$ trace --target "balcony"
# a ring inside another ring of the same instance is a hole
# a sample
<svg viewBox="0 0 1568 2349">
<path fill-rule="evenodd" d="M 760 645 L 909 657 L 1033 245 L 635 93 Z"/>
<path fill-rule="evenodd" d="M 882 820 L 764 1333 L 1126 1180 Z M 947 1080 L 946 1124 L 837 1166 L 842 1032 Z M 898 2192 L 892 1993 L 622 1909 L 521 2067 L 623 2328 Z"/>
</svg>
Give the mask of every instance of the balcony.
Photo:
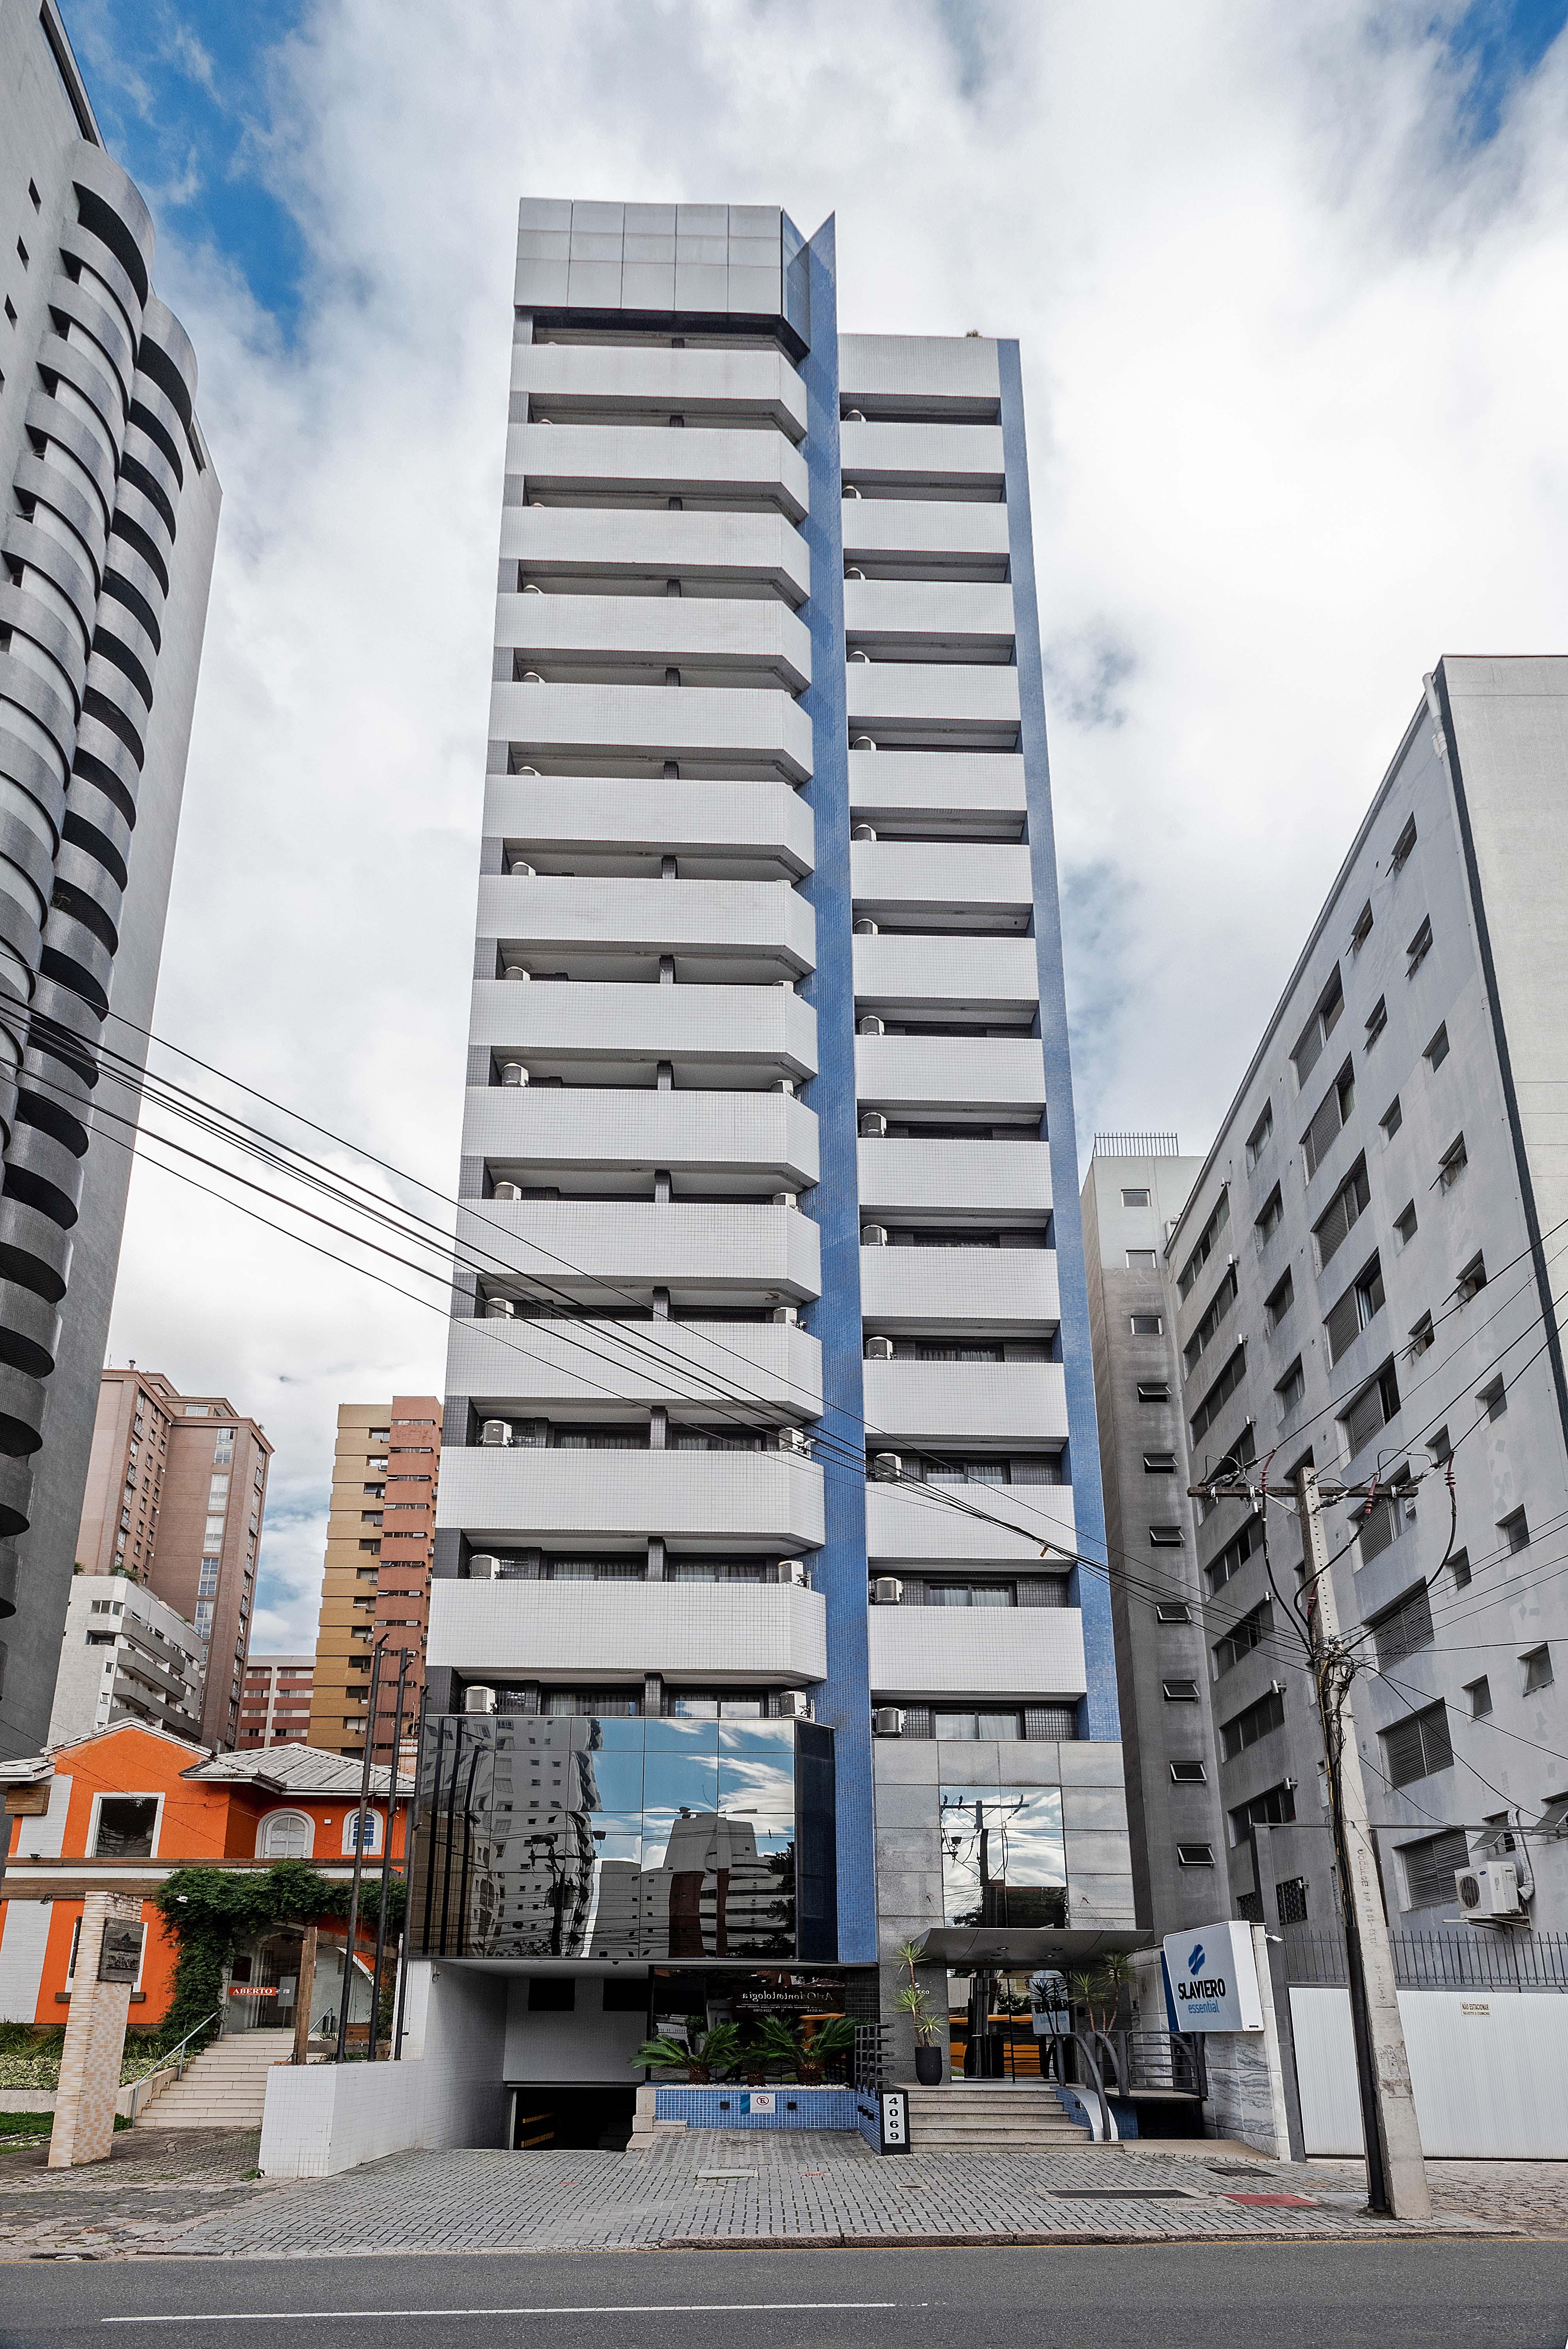
<svg viewBox="0 0 1568 2349">
<path fill-rule="evenodd" d="M 718 492 L 730 499 L 747 498 L 799 523 L 808 512 L 810 493 L 805 459 L 783 434 L 752 429 L 670 429 L 666 426 L 611 425 L 607 426 L 513 424 L 508 432 L 506 463 L 508 481 L 521 480 L 524 498 L 593 500 L 595 493 L 665 498 Z"/>
<path fill-rule="evenodd" d="M 448 1395 L 472 1398 L 480 1417 L 550 1415 L 552 1406 L 566 1401 L 596 1408 L 600 1402 L 672 1406 L 679 1418 L 687 1404 L 702 1406 L 694 1415 L 712 1417 L 716 1407 L 730 1405 L 738 1392 L 750 1403 L 757 1398 L 785 1416 L 820 1417 L 822 1408 L 820 1350 L 817 1340 L 794 1325 L 614 1320 L 455 1320 L 450 1327 L 446 1383 Z"/>
<path fill-rule="evenodd" d="M 851 880 L 856 909 L 883 918 L 911 919 L 927 908 L 950 913 L 1004 911 L 1026 917 L 1033 903 L 1029 849 L 1022 843 L 932 842 L 858 842 L 851 844 Z"/>
<path fill-rule="evenodd" d="M 740 1064 L 802 1081 L 817 1070 L 816 1012 L 791 990 L 775 986 L 539 984 L 491 980 L 475 984 L 469 1041 L 524 1060 L 538 1074 L 537 1063 L 587 1065 L 635 1059 L 680 1062 L 684 1069 L 720 1063 Z"/>
<path fill-rule="evenodd" d="M 857 1099 L 884 1111 L 944 1108 L 1041 1113 L 1046 1104 L 1042 1045 L 1038 1039 L 857 1036 L 855 1048 Z"/>
<path fill-rule="evenodd" d="M 759 1304 L 764 1291 L 777 1289 L 784 1302 L 820 1293 L 819 1226 L 811 1218 L 791 1208 L 749 1204 L 662 1204 L 629 1199 L 501 1202 L 493 1200 L 465 1205 L 459 1212 L 459 1240 L 500 1272 L 503 1267 L 589 1296 L 597 1281 L 755 1290 Z"/>
<path fill-rule="evenodd" d="M 870 1678 L 875 1699 L 949 1697 L 1075 1698 L 1087 1692 L 1087 1679 L 1081 1616 L 1076 1609 L 999 1608 L 950 1608 L 873 1606 L 869 1618 Z"/>
<path fill-rule="evenodd" d="M 810 592 L 810 555 L 804 538 L 783 516 L 751 512 L 509 506 L 502 509 L 500 558 L 548 576 L 597 579 L 698 574 L 717 585 L 765 586 L 796 607 Z"/>
<path fill-rule="evenodd" d="M 477 935 L 537 949 L 642 946 L 650 952 L 717 956 L 728 950 L 771 957 L 784 974 L 799 975 L 814 968 L 814 917 L 810 905 L 786 882 L 616 879 L 509 875 L 480 878 Z"/>
<path fill-rule="evenodd" d="M 957 830 L 969 812 L 1023 821 L 1026 802 L 1023 761 L 1019 754 L 965 751 L 954 749 L 938 753 L 851 750 L 849 755 L 851 808 L 856 818 L 875 823 L 880 820 L 950 818 Z"/>
<path fill-rule="evenodd" d="M 472 1582 L 438 1578 L 431 1586 L 428 1662 L 472 1677 L 521 1675 L 548 1682 L 659 1672 L 679 1681 L 806 1685 L 827 1676 L 825 1600 L 815 1591 L 781 1585 L 562 1581 Z"/>
<path fill-rule="evenodd" d="M 438 1527 L 465 1531 L 474 1549 L 493 1551 L 586 1537 L 640 1541 L 651 1534 L 717 1550 L 727 1545 L 758 1557 L 819 1548 L 824 1540 L 822 1470 L 813 1462 L 781 1453 L 659 1453 L 529 1451 L 447 1448 L 438 1505 Z"/>
<path fill-rule="evenodd" d="M 1010 661 L 1016 636 L 1011 585 L 1002 583 L 849 580 L 844 587 L 845 626 L 849 641 L 874 653 L 879 647 L 897 649 L 902 655 L 913 649 L 952 659 Z"/>
<path fill-rule="evenodd" d="M 667 409 L 685 414 L 688 427 L 702 426 L 707 409 L 772 424 L 796 442 L 807 429 L 805 388 L 799 374 L 779 352 L 643 347 L 634 348 L 535 343 L 515 345 L 512 358 L 512 388 L 557 419 L 570 419 L 574 407 L 591 410 L 622 401 L 644 409 Z"/>
<path fill-rule="evenodd" d="M 1049 1149 L 1047 1143 L 964 1140 L 865 1139 L 859 1143 L 859 1186 L 862 1220 L 888 1221 L 908 1212 L 956 1210 L 1035 1216 L 1051 1208 L 1052 1199 Z"/>
<path fill-rule="evenodd" d="M 1053 1330 L 1059 1323 L 1057 1262 L 1054 1249 L 1020 1249 L 954 1247 L 942 1248 L 878 1246 L 861 1251 L 861 1309 L 867 1330 L 890 1336 L 961 1327 L 996 1334 Z"/>
<path fill-rule="evenodd" d="M 789 784 L 762 778 L 747 782 L 670 780 L 573 778 L 570 781 L 491 775 L 487 781 L 483 823 L 484 835 L 511 843 L 527 858 L 530 847 L 555 857 L 622 852 L 673 854 L 686 861 L 719 852 L 775 860 L 783 877 L 805 874 L 814 864 L 814 829 L 810 810 Z"/>
<path fill-rule="evenodd" d="M 1006 507 L 1003 504 L 949 500 L 845 499 L 842 503 L 843 550 L 847 564 L 859 558 L 917 560 L 921 557 L 973 559 L 990 557 L 995 561 L 996 580 L 1002 579 L 1009 548 Z"/>
<path fill-rule="evenodd" d="M 584 1173 L 665 1168 L 676 1174 L 724 1178 L 763 1176 L 769 1188 L 799 1190 L 817 1182 L 820 1169 L 817 1116 L 796 1098 L 775 1093 L 745 1092 L 475 1087 L 465 1097 L 463 1155 L 483 1159 L 497 1175 L 539 1180 L 542 1170 Z"/>
<path fill-rule="evenodd" d="M 786 603 L 777 600 L 568 594 L 518 594 L 498 596 L 494 642 L 499 648 L 512 648 L 521 656 L 521 665 L 544 668 L 552 662 L 623 664 L 700 665 L 702 686 L 720 685 L 724 667 L 769 671 L 786 692 L 802 692 L 811 680 L 809 630 Z"/>
<path fill-rule="evenodd" d="M 1012 667 L 899 661 L 850 661 L 847 665 L 848 722 L 851 739 L 864 732 L 892 746 L 924 747 L 948 738 L 959 748 L 990 744 L 1006 752 L 1016 750 L 1019 722 L 1018 672 Z"/>
<path fill-rule="evenodd" d="M 929 1012 L 935 1009 L 1005 1011 L 1012 1015 L 1031 1014 L 1037 1009 L 1038 985 L 1036 941 L 1032 938 L 952 934 L 936 940 L 919 936 L 857 936 L 853 941 L 854 986 L 858 1004 L 868 1009 L 907 1005 Z M 951 848 L 946 854 L 956 858 L 973 852 Z"/>
<path fill-rule="evenodd" d="M 714 768 L 739 766 L 804 781 L 813 768 L 810 716 L 783 691 L 671 687 L 500 682 L 492 686 L 489 740 L 517 752 L 516 764 L 557 763 L 565 771 L 593 771 L 593 762 L 634 758 L 652 772 L 664 762 L 691 760 Z"/>
<path fill-rule="evenodd" d="M 971 494 L 988 493 L 992 500 L 1000 499 L 1005 479 L 1002 434 L 999 426 L 970 422 L 894 422 L 873 419 L 863 421 L 844 420 L 841 428 L 841 461 L 843 476 L 869 485 L 913 489 L 954 485 Z"/>
<path fill-rule="evenodd" d="M 1037 1564 L 1046 1542 L 1070 1552 L 1076 1540 L 1072 1488 L 1067 1485 L 995 1486 L 963 1482 L 927 1485 L 920 1483 L 872 1484 L 867 1486 L 867 1553 L 875 1571 L 897 1572 L 903 1564 Z M 944 1494 L 985 1516 L 968 1516 L 944 1502 Z"/>
<path fill-rule="evenodd" d="M 868 1361 L 863 1364 L 865 1415 L 868 1424 L 903 1441 L 946 1449 L 969 1441 L 1053 1445 L 1066 1443 L 1068 1427 L 1063 1365 L 1050 1362 L 940 1363 L 908 1361 Z"/>
</svg>

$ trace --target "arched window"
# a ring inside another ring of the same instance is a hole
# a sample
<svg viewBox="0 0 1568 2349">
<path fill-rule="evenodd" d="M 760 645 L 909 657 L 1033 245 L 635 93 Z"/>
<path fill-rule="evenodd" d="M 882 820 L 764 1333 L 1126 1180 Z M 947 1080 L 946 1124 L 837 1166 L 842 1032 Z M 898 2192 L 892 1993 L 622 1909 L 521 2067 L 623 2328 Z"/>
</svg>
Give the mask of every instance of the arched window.
<svg viewBox="0 0 1568 2349">
<path fill-rule="evenodd" d="M 381 1815 L 373 1807 L 367 1807 L 364 1815 L 364 1831 L 363 1850 L 367 1855 L 377 1853 L 381 1850 Z M 345 1816 L 343 1831 L 343 1851 L 351 1856 L 356 1849 L 361 1817 L 360 1812 L 356 1807 Z"/>
<path fill-rule="evenodd" d="M 295 1811 L 278 1811 L 268 1816 L 263 1822 L 259 1845 L 260 1855 L 272 1859 L 306 1858 L 312 1856 L 314 1840 L 314 1823 L 308 1815 Z"/>
</svg>

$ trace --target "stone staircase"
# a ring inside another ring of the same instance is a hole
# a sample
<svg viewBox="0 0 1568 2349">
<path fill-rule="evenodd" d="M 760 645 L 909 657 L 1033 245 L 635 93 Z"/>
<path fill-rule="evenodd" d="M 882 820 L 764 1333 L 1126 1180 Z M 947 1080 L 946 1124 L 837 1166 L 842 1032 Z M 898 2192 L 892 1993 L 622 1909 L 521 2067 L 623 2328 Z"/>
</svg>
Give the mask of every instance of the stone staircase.
<svg viewBox="0 0 1568 2349">
<path fill-rule="evenodd" d="M 908 2087 L 911 2143 L 915 2153 L 960 2151 L 1029 2153 L 1082 2147 L 1090 2142 L 1088 2130 L 1068 2116 L 1055 2087 L 1047 2083 L 967 2082 L 955 2080 L 937 2087 Z"/>
<path fill-rule="evenodd" d="M 181 2078 L 165 2089 L 145 2111 L 146 2124 L 160 2128 L 259 2129 L 262 2124 L 267 2073 L 272 2064 L 291 2059 L 294 2043 L 292 2031 L 258 2029 L 221 2037 L 195 2056 Z"/>
</svg>

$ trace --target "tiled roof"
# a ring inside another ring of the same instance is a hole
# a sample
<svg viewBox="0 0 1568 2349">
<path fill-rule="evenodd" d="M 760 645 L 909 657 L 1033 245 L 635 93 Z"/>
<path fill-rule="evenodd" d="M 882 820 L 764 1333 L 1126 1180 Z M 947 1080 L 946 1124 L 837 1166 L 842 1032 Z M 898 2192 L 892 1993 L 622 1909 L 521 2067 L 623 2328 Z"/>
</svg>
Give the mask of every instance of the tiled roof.
<svg viewBox="0 0 1568 2349">
<path fill-rule="evenodd" d="M 181 1774 L 185 1778 L 204 1783 L 254 1784 L 280 1787 L 297 1794 L 328 1795 L 341 1799 L 357 1796 L 362 1780 L 362 1764 L 358 1760 L 305 1745 L 280 1745 L 215 1755 Z M 373 1767 L 370 1775 L 370 1793 L 385 1799 L 390 1790 L 391 1774 L 387 1767 Z M 400 1775 L 396 1792 L 400 1795 L 413 1791 L 413 1778 Z"/>
</svg>

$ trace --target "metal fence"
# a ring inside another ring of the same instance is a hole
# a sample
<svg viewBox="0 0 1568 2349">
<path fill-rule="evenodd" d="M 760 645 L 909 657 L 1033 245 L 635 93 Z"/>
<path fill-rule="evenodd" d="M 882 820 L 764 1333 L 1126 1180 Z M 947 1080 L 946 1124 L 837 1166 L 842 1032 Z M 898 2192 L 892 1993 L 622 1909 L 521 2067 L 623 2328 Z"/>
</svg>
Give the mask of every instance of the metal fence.
<svg viewBox="0 0 1568 2349">
<path fill-rule="evenodd" d="M 1403 1989 L 1486 1989 L 1568 1992 L 1568 1935 L 1500 1930 L 1451 1936 L 1431 1932 L 1393 1932 L 1389 1935 L 1398 1986 Z M 1289 1982 L 1298 1986 L 1343 1986 L 1347 1981 L 1344 1940 L 1336 1929 L 1287 1923 L 1282 1932 Z"/>
<path fill-rule="evenodd" d="M 1096 1133 L 1093 1141 L 1093 1155 L 1102 1157 L 1140 1157 L 1180 1156 L 1179 1134 L 1172 1133 Z"/>
</svg>

